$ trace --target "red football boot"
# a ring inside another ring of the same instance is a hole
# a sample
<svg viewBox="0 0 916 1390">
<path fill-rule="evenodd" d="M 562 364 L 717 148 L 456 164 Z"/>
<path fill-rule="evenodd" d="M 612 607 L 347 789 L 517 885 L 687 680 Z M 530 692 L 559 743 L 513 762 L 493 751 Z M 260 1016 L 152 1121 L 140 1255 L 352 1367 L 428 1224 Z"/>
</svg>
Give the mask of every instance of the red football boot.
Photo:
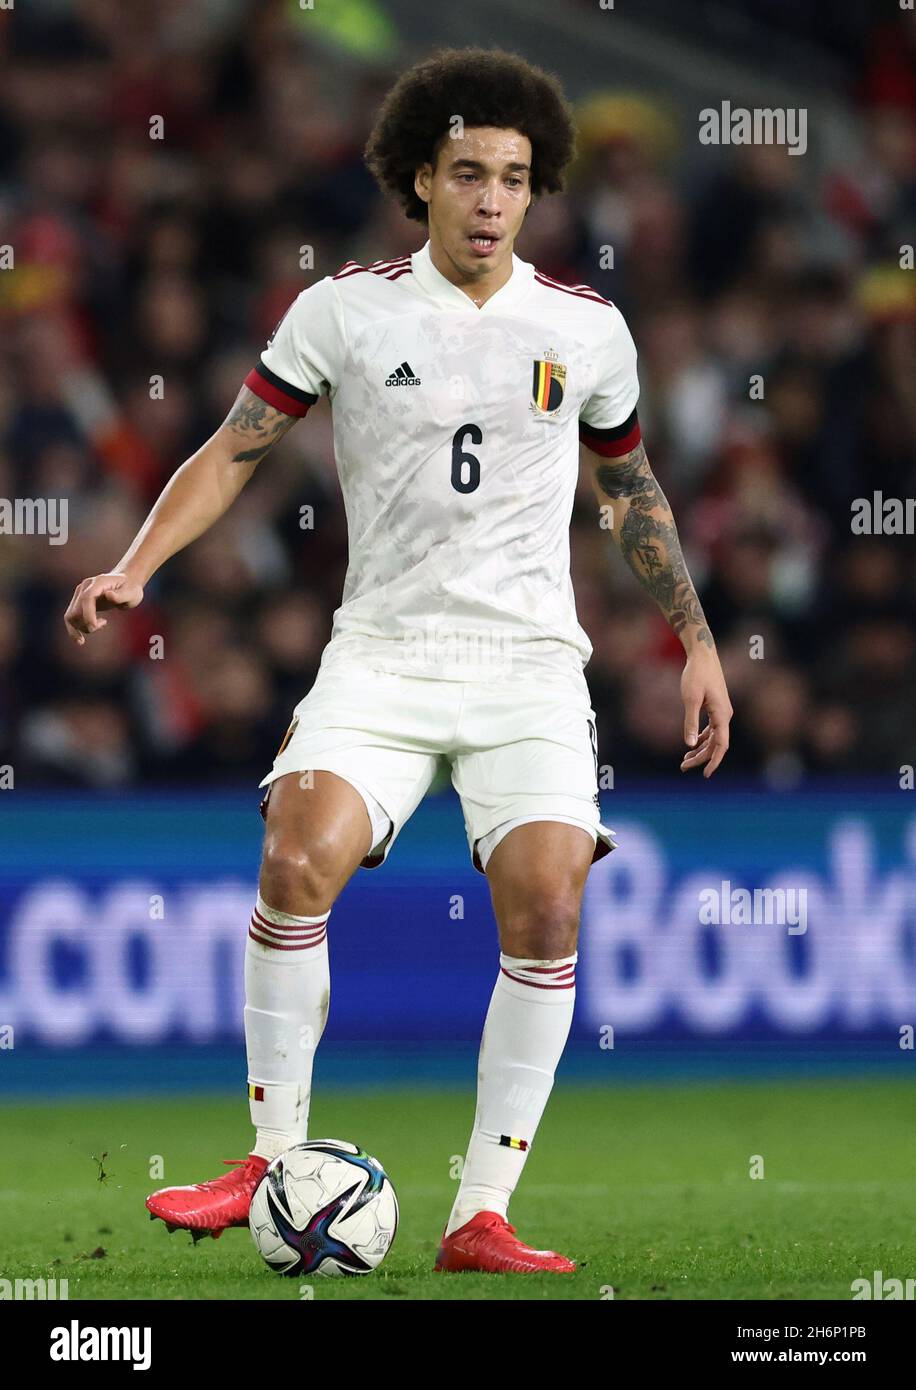
<svg viewBox="0 0 916 1390">
<path fill-rule="evenodd" d="M 434 1268 L 436 1272 L 458 1272 L 462 1271 L 530 1273 L 568 1273 L 577 1269 L 574 1262 L 553 1251 L 533 1249 L 515 1238 L 515 1228 L 496 1212 L 481 1211 L 449 1236 L 443 1236 Z"/>
<path fill-rule="evenodd" d="M 188 1229 L 195 1241 L 207 1235 L 217 1238 L 229 1227 L 247 1226 L 249 1210 L 254 1193 L 268 1165 L 268 1160 L 252 1153 L 245 1159 L 222 1161 L 234 1166 L 234 1170 L 216 1179 L 196 1184 L 161 1189 L 147 1197 L 146 1204 L 152 1219 L 160 1218 L 164 1221 L 170 1234 L 177 1229 Z"/>
</svg>

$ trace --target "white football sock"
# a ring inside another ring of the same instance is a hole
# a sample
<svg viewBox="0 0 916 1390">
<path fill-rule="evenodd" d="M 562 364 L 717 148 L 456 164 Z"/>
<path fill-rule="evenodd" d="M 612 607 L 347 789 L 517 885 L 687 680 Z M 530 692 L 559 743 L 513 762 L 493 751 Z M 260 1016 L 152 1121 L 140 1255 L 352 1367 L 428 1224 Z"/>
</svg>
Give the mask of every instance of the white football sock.
<svg viewBox="0 0 916 1390">
<path fill-rule="evenodd" d="M 521 960 L 501 954 L 499 974 L 486 1017 L 479 1055 L 477 1109 L 460 1185 L 445 1234 L 450 1234 L 482 1210 L 495 1211 L 506 1218 L 509 1200 L 518 1182 L 553 1084 L 555 1070 L 567 1040 L 573 1016 L 577 954 L 554 960 Z"/>
<path fill-rule="evenodd" d="M 316 917 L 296 916 L 269 908 L 259 895 L 249 929 L 245 960 L 245 1025 L 250 1113 L 258 1134 L 252 1152 L 269 1159 L 307 1138 L 313 1059 L 327 1019 L 329 1000 L 329 970 L 326 928 L 329 912 Z"/>
</svg>

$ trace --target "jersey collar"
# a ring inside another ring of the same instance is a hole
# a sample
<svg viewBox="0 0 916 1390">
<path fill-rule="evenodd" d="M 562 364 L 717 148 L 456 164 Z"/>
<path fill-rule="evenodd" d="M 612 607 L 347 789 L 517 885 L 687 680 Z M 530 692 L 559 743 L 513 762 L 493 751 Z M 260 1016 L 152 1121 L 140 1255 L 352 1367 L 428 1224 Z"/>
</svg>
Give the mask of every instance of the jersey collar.
<svg viewBox="0 0 916 1390">
<path fill-rule="evenodd" d="M 429 240 L 425 245 L 411 256 L 412 277 L 422 290 L 443 307 L 461 309 L 474 314 L 501 312 L 517 303 L 530 290 L 534 276 L 534 266 L 522 260 L 512 252 L 512 273 L 506 283 L 480 307 L 474 304 L 469 296 L 441 274 L 432 262 Z"/>
</svg>

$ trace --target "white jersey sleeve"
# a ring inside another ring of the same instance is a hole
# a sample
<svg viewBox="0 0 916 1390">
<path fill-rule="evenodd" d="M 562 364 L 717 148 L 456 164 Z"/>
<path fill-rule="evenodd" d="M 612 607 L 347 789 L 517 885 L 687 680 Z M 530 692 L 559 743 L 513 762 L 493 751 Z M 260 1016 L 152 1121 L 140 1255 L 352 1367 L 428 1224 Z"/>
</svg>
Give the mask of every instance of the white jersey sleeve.
<svg viewBox="0 0 916 1390">
<path fill-rule="evenodd" d="M 607 457 L 619 457 L 633 450 L 641 438 L 636 406 L 639 394 L 636 347 L 622 314 L 614 307 L 611 330 L 604 339 L 597 364 L 597 376 L 594 390 L 580 411 L 579 422 L 580 441 L 593 451 Z"/>
<path fill-rule="evenodd" d="M 333 392 L 340 382 L 345 346 L 345 333 L 341 306 L 331 277 L 325 277 L 300 293 L 290 306 L 271 336 L 258 364 L 245 379 L 245 385 L 268 404 L 289 415 L 304 416 L 319 396 Z"/>
</svg>

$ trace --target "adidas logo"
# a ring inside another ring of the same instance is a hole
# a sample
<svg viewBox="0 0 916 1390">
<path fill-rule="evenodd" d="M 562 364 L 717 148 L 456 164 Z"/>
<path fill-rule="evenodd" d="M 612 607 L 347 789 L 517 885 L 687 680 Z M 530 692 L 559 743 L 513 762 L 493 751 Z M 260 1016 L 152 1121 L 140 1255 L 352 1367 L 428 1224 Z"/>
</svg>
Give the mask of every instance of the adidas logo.
<svg viewBox="0 0 916 1390">
<path fill-rule="evenodd" d="M 416 386 L 421 384 L 420 378 L 416 376 L 409 364 L 405 361 L 389 376 L 385 382 L 386 386 Z"/>
</svg>

